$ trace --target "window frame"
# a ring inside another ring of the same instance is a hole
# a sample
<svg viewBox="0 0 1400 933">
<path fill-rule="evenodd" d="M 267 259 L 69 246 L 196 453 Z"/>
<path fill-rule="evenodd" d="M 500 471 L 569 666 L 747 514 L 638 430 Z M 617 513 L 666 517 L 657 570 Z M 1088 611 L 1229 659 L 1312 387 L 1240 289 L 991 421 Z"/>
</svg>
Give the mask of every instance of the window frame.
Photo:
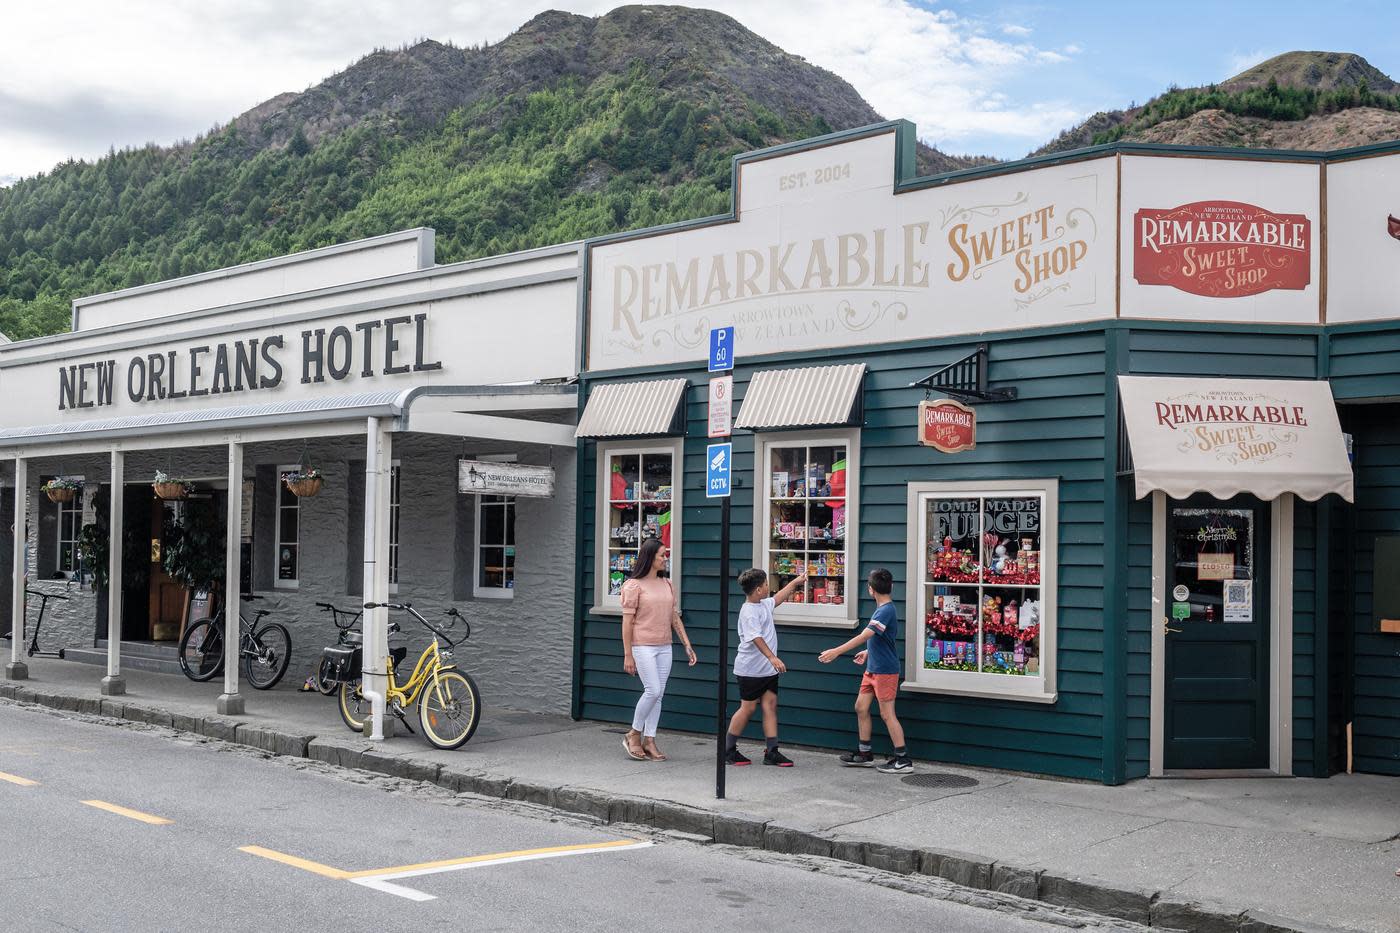
<svg viewBox="0 0 1400 933">
<path fill-rule="evenodd" d="M 482 551 L 484 547 L 499 547 L 515 550 L 517 544 L 482 544 L 482 526 L 483 494 L 477 492 L 474 496 L 475 501 L 472 593 L 475 598 L 513 599 L 515 594 L 514 586 L 506 587 L 488 587 L 480 583 L 483 566 Z M 503 512 L 516 513 L 516 495 L 491 494 L 502 500 L 502 504 L 490 503 L 489 507 L 493 508 L 500 507 Z M 515 582 L 514 566 L 511 568 L 511 583 Z M 502 528 L 508 527 L 504 520 Z"/>
<path fill-rule="evenodd" d="M 84 496 L 87 490 L 85 485 L 80 485 L 71 502 L 55 502 L 57 522 L 55 532 L 55 570 L 64 574 L 66 579 L 73 580 L 78 578 L 82 569 L 82 560 L 77 549 L 82 536 L 84 504 Z M 65 513 L 75 513 L 74 538 L 65 539 L 63 525 Z M 65 542 L 72 545 L 73 568 L 69 569 L 63 568 L 63 550 Z M 62 474 L 64 478 L 76 480 L 81 484 L 85 481 L 84 475 Z"/>
<path fill-rule="evenodd" d="M 767 570 L 771 565 L 770 513 L 772 496 L 770 458 L 771 450 L 796 447 L 845 446 L 847 469 L 846 498 L 847 521 L 845 555 L 846 565 L 844 606 L 840 607 L 815 604 L 786 602 L 776 607 L 774 617 L 777 624 L 815 628 L 849 629 L 860 618 L 859 607 L 865 592 L 859 564 L 861 459 L 861 428 L 833 427 L 826 429 L 774 432 L 755 432 L 753 468 L 755 492 L 753 515 L 753 539 L 755 543 L 755 566 Z"/>
<path fill-rule="evenodd" d="M 649 442 L 634 439 L 610 443 L 598 443 L 596 450 L 596 478 L 594 524 L 594 556 L 593 613 L 622 615 L 621 596 L 609 596 L 607 583 L 610 573 L 608 562 L 608 519 L 610 480 L 609 465 L 614 456 L 636 456 L 668 454 L 672 457 L 671 483 L 672 489 L 671 508 L 672 544 L 670 548 L 670 567 L 673 578 L 680 573 L 682 549 L 682 509 L 684 469 L 684 438 L 666 438 Z M 681 599 L 677 587 L 677 603 Z"/>
<path fill-rule="evenodd" d="M 299 589 L 302 552 L 300 546 L 300 533 L 302 524 L 300 510 L 300 499 L 286 489 L 286 484 L 282 478 L 284 473 L 301 469 L 301 464 L 279 464 L 276 468 L 274 494 L 273 553 L 272 572 L 272 583 L 274 589 L 294 590 Z M 285 580 L 280 578 L 280 549 L 284 543 L 282 539 L 282 514 L 285 507 L 281 498 L 284 491 L 292 494 L 297 512 L 297 539 L 294 543 L 296 547 L 296 578 Z"/>
<path fill-rule="evenodd" d="M 391 463 L 389 490 L 389 592 L 395 594 L 399 591 L 400 547 L 401 499 L 401 461 L 395 458 Z M 298 572 L 301 567 L 298 562 Z"/>
<path fill-rule="evenodd" d="M 908 553 L 906 577 L 905 676 L 901 691 L 1000 699 L 1049 704 L 1057 700 L 1058 570 L 1058 479 L 1030 479 L 909 483 L 906 532 Z M 1040 671 L 1037 675 L 1010 675 L 975 671 L 931 670 L 923 668 L 923 643 L 927 606 L 926 575 L 927 519 L 926 500 L 930 498 L 988 498 L 1038 497 L 1042 500 L 1040 540 L 1040 600 L 1041 604 Z"/>
</svg>

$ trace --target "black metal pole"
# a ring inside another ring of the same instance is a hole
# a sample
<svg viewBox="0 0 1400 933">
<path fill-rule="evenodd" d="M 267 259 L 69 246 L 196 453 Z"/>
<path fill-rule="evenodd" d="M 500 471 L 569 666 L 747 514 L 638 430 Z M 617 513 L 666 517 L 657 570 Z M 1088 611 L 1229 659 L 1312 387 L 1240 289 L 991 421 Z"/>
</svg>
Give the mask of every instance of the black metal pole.
<svg viewBox="0 0 1400 933">
<path fill-rule="evenodd" d="M 721 535 L 719 564 L 719 629 L 717 674 L 716 789 L 716 799 L 725 799 L 726 769 L 726 740 L 728 721 L 727 711 L 728 653 L 728 617 L 730 522 L 730 498 L 726 495 L 721 501 Z"/>
</svg>

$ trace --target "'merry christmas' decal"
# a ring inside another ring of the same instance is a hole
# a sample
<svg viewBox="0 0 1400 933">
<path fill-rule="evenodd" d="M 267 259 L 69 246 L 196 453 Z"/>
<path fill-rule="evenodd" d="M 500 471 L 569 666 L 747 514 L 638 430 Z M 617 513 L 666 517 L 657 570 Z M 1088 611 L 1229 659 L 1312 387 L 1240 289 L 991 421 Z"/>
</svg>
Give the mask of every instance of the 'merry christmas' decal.
<svg viewBox="0 0 1400 933">
<path fill-rule="evenodd" d="M 1274 289 L 1304 290 L 1310 282 L 1311 238 L 1310 220 L 1302 214 L 1277 214 L 1251 204 L 1231 201 L 1199 201 L 1168 209 L 1141 208 L 1134 216 L 1134 278 L 1142 285 L 1167 285 L 1189 293 L 1212 298 L 1246 297 Z"/>
</svg>

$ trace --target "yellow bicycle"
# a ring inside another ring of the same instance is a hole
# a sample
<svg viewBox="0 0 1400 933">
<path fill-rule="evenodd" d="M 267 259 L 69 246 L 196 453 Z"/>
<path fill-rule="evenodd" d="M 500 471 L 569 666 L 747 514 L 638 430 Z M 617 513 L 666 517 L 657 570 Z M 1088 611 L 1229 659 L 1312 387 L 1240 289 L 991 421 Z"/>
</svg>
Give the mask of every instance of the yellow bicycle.
<svg viewBox="0 0 1400 933">
<path fill-rule="evenodd" d="M 465 634 L 455 641 L 425 618 L 409 604 L 387 604 L 365 603 L 365 609 L 384 608 L 408 613 L 433 634 L 433 639 L 420 656 L 408 680 L 400 685 L 396 677 L 396 667 L 406 656 L 406 648 L 394 649 L 388 662 L 386 706 L 412 733 L 404 712 L 416 703 L 423 735 L 435 748 L 452 749 L 460 747 L 472 737 L 479 722 L 481 707 L 480 691 L 471 677 L 453 666 L 453 649 L 470 635 L 470 626 L 455 608 L 447 610 L 449 631 L 460 621 L 466 628 Z M 362 695 L 357 665 L 353 665 L 355 674 L 348 676 L 352 661 L 336 665 L 343 672 L 339 692 L 339 707 L 343 720 L 350 729 L 360 733 L 370 713 L 370 701 Z M 399 629 L 397 623 L 390 622 L 391 632 Z"/>
</svg>

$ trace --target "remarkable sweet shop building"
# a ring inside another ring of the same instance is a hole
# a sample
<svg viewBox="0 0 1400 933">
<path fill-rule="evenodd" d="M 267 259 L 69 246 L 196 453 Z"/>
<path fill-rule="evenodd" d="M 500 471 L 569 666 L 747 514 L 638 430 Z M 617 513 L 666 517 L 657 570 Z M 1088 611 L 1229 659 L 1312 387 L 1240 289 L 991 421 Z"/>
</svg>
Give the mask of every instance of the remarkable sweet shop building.
<svg viewBox="0 0 1400 933">
<path fill-rule="evenodd" d="M 805 569 L 810 581 L 779 611 L 783 731 L 789 741 L 846 747 L 858 669 L 815 661 L 872 611 L 863 576 L 876 565 L 894 571 L 904 668 L 900 713 L 916 756 L 1108 782 L 1185 771 L 1323 776 L 1345 768 L 1400 775 L 1400 380 L 1400 220 L 1400 146 L 1320 154 L 1118 145 L 927 178 L 913 178 L 913 127 L 898 121 L 737 157 L 732 214 L 584 243 L 575 715 L 626 721 L 638 688 L 621 668 L 618 588 L 645 536 L 668 539 L 682 606 L 704 663 L 673 671 L 663 726 L 706 731 L 713 726 L 717 598 L 720 509 L 704 496 L 709 330 L 735 329 L 733 571 L 756 564 L 783 584 Z"/>
<path fill-rule="evenodd" d="M 122 692 L 122 665 L 172 668 L 174 638 L 208 605 L 171 573 L 164 551 L 182 545 L 174 529 L 196 512 L 223 529 L 226 589 L 264 597 L 244 610 L 266 609 L 290 630 L 294 652 L 287 680 L 300 683 L 337 633 L 320 602 L 356 608 L 368 599 L 412 601 L 430 615 L 455 604 L 473 622 L 473 635 L 459 658 L 480 683 L 487 703 L 560 711 L 568 705 L 569 651 L 540 654 L 532 645 L 565 639 L 571 602 L 574 457 L 577 245 L 565 245 L 465 263 L 435 265 L 433 231 L 417 229 L 75 301 L 72 333 L 0 346 L 0 458 L 4 458 L 0 548 L 0 594 L 6 623 L 25 616 L 25 588 L 67 597 L 49 604 L 39 647 L 106 665 L 105 690 Z M 381 661 L 388 644 L 384 609 L 366 613 L 366 660 Z M 229 664 L 219 706 L 236 710 L 242 705 L 237 664 Z M 8 675 L 26 675 L 25 644 L 13 640 Z M 322 476 L 297 494 L 283 476 L 313 469 Z M 423 634 L 402 618 L 410 651 L 422 648 Z M 27 619 L 32 634 L 40 599 L 29 596 Z M 75 491 L 50 497 L 55 477 Z"/>
</svg>

